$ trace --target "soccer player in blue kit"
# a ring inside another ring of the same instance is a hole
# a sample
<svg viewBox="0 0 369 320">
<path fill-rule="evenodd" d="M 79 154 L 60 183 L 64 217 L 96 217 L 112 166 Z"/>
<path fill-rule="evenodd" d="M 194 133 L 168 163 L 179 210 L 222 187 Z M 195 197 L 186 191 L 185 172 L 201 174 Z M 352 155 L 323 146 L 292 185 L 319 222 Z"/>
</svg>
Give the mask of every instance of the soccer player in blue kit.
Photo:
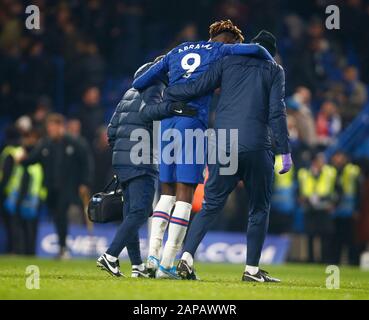
<svg viewBox="0 0 369 320">
<path fill-rule="evenodd" d="M 195 140 L 188 144 L 182 142 L 180 152 L 176 156 L 174 163 L 168 164 L 162 153 L 159 170 L 161 185 L 161 196 L 154 210 L 152 220 L 147 267 L 150 272 L 158 278 L 168 278 L 175 279 L 179 278 L 175 271 L 174 260 L 181 247 L 188 227 L 192 206 L 193 195 L 198 183 L 202 183 L 204 179 L 205 161 L 196 161 L 196 155 L 205 154 L 204 145 Z M 173 49 L 160 61 L 154 65 L 133 82 L 133 87 L 139 90 L 143 89 L 154 82 L 160 75 L 168 73 L 169 77 L 169 86 L 195 79 L 209 68 L 210 64 L 227 55 L 249 55 L 270 60 L 274 60 L 271 56 L 263 47 L 256 44 L 241 44 L 244 39 L 242 33 L 230 20 L 214 22 L 209 29 L 210 41 L 186 42 Z M 175 128 L 181 135 L 183 141 L 186 129 L 206 131 L 208 124 L 208 108 L 211 98 L 211 94 L 189 102 L 189 105 L 197 109 L 198 113 L 196 117 L 190 118 L 176 116 L 161 121 L 161 151 L 171 142 L 163 138 L 163 133 Z M 159 257 L 165 231 L 169 223 L 168 238 L 163 251 L 161 262 Z M 185 158 L 191 152 L 193 156 L 194 163 L 186 163 Z"/>
</svg>

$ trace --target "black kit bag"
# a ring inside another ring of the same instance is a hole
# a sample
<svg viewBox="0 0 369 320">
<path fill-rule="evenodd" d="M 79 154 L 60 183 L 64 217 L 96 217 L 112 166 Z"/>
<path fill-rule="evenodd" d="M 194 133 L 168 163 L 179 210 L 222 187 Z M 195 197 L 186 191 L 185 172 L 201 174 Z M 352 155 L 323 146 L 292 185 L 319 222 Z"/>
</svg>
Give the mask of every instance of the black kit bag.
<svg viewBox="0 0 369 320">
<path fill-rule="evenodd" d="M 93 195 L 89 202 L 88 209 L 88 216 L 91 221 L 97 223 L 103 223 L 114 222 L 123 220 L 123 197 L 122 190 L 119 186 L 119 180 L 115 174 L 112 180 L 104 189 L 103 192 L 97 193 Z M 108 191 L 113 183 L 115 184 L 113 191 Z"/>
</svg>

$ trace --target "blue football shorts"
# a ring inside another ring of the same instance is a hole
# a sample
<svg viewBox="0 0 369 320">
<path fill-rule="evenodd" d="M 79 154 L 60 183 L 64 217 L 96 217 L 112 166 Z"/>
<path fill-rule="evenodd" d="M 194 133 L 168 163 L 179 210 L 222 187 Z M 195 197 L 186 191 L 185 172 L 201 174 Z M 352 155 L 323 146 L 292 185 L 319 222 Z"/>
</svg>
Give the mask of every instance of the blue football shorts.
<svg viewBox="0 0 369 320">
<path fill-rule="evenodd" d="M 175 182 L 194 184 L 203 183 L 204 179 L 206 163 L 206 148 L 207 144 L 205 134 L 206 127 L 202 121 L 196 118 L 184 117 L 175 116 L 161 121 L 160 140 L 159 144 L 161 156 L 159 167 L 160 173 L 160 181 L 166 183 L 177 183 Z"/>
</svg>

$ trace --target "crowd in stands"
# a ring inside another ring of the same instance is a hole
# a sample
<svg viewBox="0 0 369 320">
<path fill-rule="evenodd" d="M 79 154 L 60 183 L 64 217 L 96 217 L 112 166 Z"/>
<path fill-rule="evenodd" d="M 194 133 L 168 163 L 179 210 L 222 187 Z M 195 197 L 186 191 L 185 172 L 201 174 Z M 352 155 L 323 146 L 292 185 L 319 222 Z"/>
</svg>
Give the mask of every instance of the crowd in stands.
<svg viewBox="0 0 369 320">
<path fill-rule="evenodd" d="M 100 190 L 111 175 L 111 154 L 106 139 L 106 124 L 122 94 L 130 87 L 133 74 L 140 65 L 166 52 L 181 42 L 208 38 L 208 25 L 219 18 L 229 18 L 243 30 L 247 42 L 261 29 L 269 30 L 278 37 L 278 55 L 276 60 L 284 67 L 286 74 L 286 101 L 289 127 L 295 167 L 293 180 L 296 187 L 292 197 L 294 213 L 301 197 L 298 177 L 300 169 L 325 166 L 331 159 L 319 160 L 322 152 L 335 143 L 341 132 L 345 130 L 360 113 L 368 102 L 369 64 L 369 1 L 361 0 L 316 1 L 312 0 L 291 1 L 223 0 L 182 1 L 120 0 L 81 0 L 65 1 L 35 0 L 31 2 L 41 9 L 41 29 L 28 31 L 25 27 L 25 2 L 20 0 L 0 0 L 0 144 L 4 147 L 14 142 L 18 136 L 18 144 L 31 135 L 37 140 L 46 134 L 45 121 L 50 113 L 58 112 L 66 116 L 66 128 L 69 134 L 83 141 L 88 147 L 96 165 L 94 179 L 89 187 L 91 192 Z M 245 210 L 245 199 L 238 190 L 232 195 L 216 228 L 236 231 L 240 231 L 239 220 Z M 329 4 L 337 4 L 340 9 L 340 30 L 328 30 L 325 26 L 325 7 Z M 296 220 L 283 232 L 297 231 Z M 364 181 L 366 171 L 362 169 L 359 181 Z M 216 107 L 217 95 L 213 99 L 212 108 Z M 340 188 L 335 181 L 335 190 L 340 193 Z M 348 155 L 344 155 L 347 163 L 351 163 Z M 363 189 L 359 186 L 357 198 Z M 336 205 L 338 199 L 331 199 Z M 333 164 L 337 171 L 342 170 Z"/>
</svg>

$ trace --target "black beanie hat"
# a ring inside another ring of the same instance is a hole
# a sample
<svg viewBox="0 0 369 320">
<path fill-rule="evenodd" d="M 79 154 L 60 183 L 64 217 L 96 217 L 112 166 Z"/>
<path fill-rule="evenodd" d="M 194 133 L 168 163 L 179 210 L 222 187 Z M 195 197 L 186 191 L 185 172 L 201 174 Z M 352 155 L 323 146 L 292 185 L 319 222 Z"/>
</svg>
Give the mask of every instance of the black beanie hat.
<svg viewBox="0 0 369 320">
<path fill-rule="evenodd" d="M 261 30 L 251 41 L 253 43 L 257 43 L 264 47 L 273 57 L 275 56 L 277 49 L 276 40 L 275 36 L 271 33 L 265 30 Z"/>
</svg>

